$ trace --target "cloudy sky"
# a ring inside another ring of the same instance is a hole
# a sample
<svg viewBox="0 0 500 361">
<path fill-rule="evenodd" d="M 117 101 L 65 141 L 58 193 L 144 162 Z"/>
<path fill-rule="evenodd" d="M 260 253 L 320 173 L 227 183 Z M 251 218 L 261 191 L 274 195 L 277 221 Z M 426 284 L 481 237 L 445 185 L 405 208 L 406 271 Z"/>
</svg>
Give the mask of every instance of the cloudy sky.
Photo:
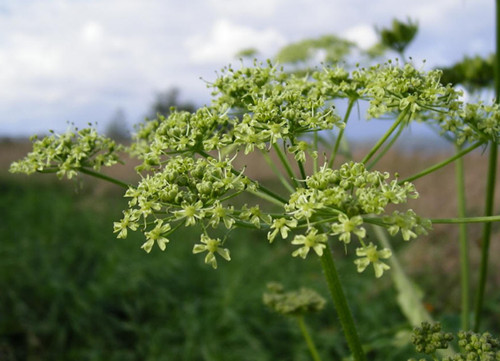
<svg viewBox="0 0 500 361">
<path fill-rule="evenodd" d="M 256 47 L 264 57 L 271 56 L 286 43 L 330 33 L 347 37 L 368 47 L 376 38 L 373 26 L 388 26 L 394 17 L 405 20 L 408 16 L 419 21 L 420 31 L 408 54 L 419 60 L 426 59 L 428 68 L 438 65 L 449 65 L 467 55 L 486 55 L 494 50 L 494 0 L 317 0 L 189 0 L 183 1 L 163 0 L 0 0 L 0 136 L 18 136 L 44 132 L 48 129 L 64 131 L 69 121 L 81 126 L 95 121 L 102 127 L 122 108 L 129 122 L 136 123 L 144 117 L 158 92 L 174 86 L 182 90 L 181 97 L 201 105 L 209 101 L 209 91 L 200 77 L 209 81 L 215 79 L 215 71 L 230 63 L 238 63 L 233 54 L 244 48 Z"/>
</svg>

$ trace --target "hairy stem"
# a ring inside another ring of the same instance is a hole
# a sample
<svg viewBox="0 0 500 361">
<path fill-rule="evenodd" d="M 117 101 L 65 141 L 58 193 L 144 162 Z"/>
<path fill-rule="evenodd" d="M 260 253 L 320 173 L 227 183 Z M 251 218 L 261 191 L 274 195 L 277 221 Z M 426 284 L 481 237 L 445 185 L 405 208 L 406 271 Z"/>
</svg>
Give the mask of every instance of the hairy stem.
<svg viewBox="0 0 500 361">
<path fill-rule="evenodd" d="M 358 361 L 362 361 L 366 360 L 362 347 L 350 309 L 347 302 L 331 252 L 330 246 L 328 244 L 321 257 L 320 256 L 321 263 L 331 296 L 341 324 L 344 332 L 345 337 L 354 360 Z"/>
<path fill-rule="evenodd" d="M 311 354 L 312 359 L 315 361 L 321 361 L 321 359 L 315 345 L 313 340 L 309 332 L 305 323 L 304 318 L 301 314 L 300 316 L 297 316 L 297 319 L 300 329 L 305 340 L 309 350 Z"/>
<path fill-rule="evenodd" d="M 492 223 L 488 222 L 483 225 L 483 231 L 481 247 L 481 255 L 479 279 L 475 302 L 475 308 L 474 331 L 479 332 L 481 322 L 484 297 L 487 275 L 489 252 L 489 248 L 491 236 L 491 231 Z M 488 217 L 493 214 L 494 203 L 495 183 L 497 163 L 497 144 L 493 142 L 490 146 L 489 163 L 487 181 L 486 197 L 485 212 L 485 216 Z"/>
<path fill-rule="evenodd" d="M 131 186 L 130 185 L 112 177 L 99 173 L 87 168 L 78 168 L 79 173 L 80 172 L 94 177 L 114 184 L 124 188 L 128 188 Z"/>
<path fill-rule="evenodd" d="M 481 257 L 479 283 L 475 303 L 475 308 L 474 331 L 478 333 L 481 322 L 483 302 L 487 275 L 489 248 L 491 233 L 491 223 L 486 223 L 483 227 L 483 234 L 481 248 Z M 495 179 L 497 160 L 498 145 L 495 141 L 490 144 L 489 163 L 487 181 L 485 215 L 488 216 L 493 213 L 494 203 Z M 494 65 L 495 83 L 495 99 L 496 103 L 500 103 L 500 0 L 496 0 L 496 53 Z"/>
</svg>

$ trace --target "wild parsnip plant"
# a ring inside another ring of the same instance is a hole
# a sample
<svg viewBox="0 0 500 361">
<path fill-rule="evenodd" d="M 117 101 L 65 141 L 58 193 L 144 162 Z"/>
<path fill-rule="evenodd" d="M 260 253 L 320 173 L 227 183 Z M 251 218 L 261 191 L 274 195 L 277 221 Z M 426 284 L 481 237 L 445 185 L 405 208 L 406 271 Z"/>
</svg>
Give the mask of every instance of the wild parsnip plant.
<svg viewBox="0 0 500 361">
<path fill-rule="evenodd" d="M 355 243 L 356 251 L 352 255 L 353 271 L 364 272 L 371 268 L 376 279 L 391 271 L 402 273 L 399 267 L 390 268 L 397 263 L 386 234 L 410 241 L 432 230 L 432 223 L 492 222 L 500 220 L 499 216 L 447 219 L 429 219 L 414 212 L 406 203 L 418 197 L 417 189 L 411 182 L 443 167 L 479 147 L 496 143 L 500 130 L 500 111 L 496 104 L 463 104 L 461 91 L 440 82 L 440 70 L 423 71 L 409 63 L 402 65 L 396 61 L 365 68 L 358 67 L 351 71 L 335 66 L 313 70 L 306 76 L 294 75 L 271 63 L 238 68 L 226 67 L 211 86 L 213 101 L 193 113 L 173 110 L 167 118 L 161 115 L 138 126 L 132 146 L 125 150 L 143 162 L 136 168 L 141 177 L 139 184 L 128 184 L 100 173 L 100 168 L 120 161 L 121 147 L 89 128 L 33 140 L 33 151 L 24 159 L 12 164 L 10 171 L 23 173 L 54 172 L 60 177 L 71 178 L 81 173 L 97 177 L 123 187 L 128 204 L 121 219 L 113 224 L 117 238 L 126 238 L 130 231 L 142 232 L 144 236 L 143 250 L 150 252 L 156 247 L 168 253 L 168 243 L 176 241 L 175 231 L 181 227 L 200 227 L 199 241 L 193 245 L 193 254 L 202 256 L 209 267 L 216 268 L 220 262 L 232 261 L 230 230 L 239 227 L 263 230 L 263 241 L 292 243 L 291 261 L 318 256 L 349 347 L 355 360 L 366 360 L 365 354 L 337 272 L 332 252 L 346 252 L 348 244 Z M 454 140 L 462 148 L 457 154 L 406 179 L 375 170 L 378 161 L 412 121 L 423 121 L 439 127 L 443 135 Z M 352 109 L 358 102 L 368 102 L 366 118 L 393 118 L 392 125 L 360 161 L 349 160 L 338 165 L 338 154 Z M 245 167 L 235 167 L 235 160 L 252 152 L 276 153 L 284 170 L 282 174 L 271 162 L 271 168 L 282 185 L 282 192 L 274 192 L 247 175 Z M 335 142 L 329 145 L 325 133 L 337 136 Z M 226 229 L 226 236 L 219 238 L 214 229 Z M 348 105 L 341 115 L 336 105 L 342 102 Z M 252 196 L 252 202 L 243 204 L 238 198 Z M 368 234 L 373 228 L 377 237 L 368 239 Z M 398 210 L 389 210 L 391 205 L 398 205 Z"/>
</svg>

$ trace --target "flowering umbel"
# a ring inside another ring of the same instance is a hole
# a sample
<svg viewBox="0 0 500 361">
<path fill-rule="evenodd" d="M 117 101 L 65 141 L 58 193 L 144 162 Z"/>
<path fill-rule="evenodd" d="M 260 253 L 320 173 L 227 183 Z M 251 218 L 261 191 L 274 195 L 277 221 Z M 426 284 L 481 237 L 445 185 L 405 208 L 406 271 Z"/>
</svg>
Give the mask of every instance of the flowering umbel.
<svg viewBox="0 0 500 361">
<path fill-rule="evenodd" d="M 387 214 L 386 207 L 419 197 L 412 183 L 400 181 L 388 173 L 369 170 L 363 162 L 347 162 L 335 168 L 325 159 L 323 166 L 319 164 L 318 142 L 311 142 L 309 136 L 314 133 L 318 141 L 323 130 L 341 131 L 346 125 L 332 102 L 337 98 L 347 98 L 351 102 L 361 99 L 369 101 L 368 116 L 377 117 L 390 113 L 408 114 L 406 122 L 418 117 L 423 118 L 430 110 L 451 111 L 471 119 L 487 115 L 476 127 L 478 136 L 496 137 L 499 128 L 496 108 L 483 106 L 463 108 L 457 100 L 459 95 L 452 88 L 439 84 L 439 71 L 423 72 L 408 64 L 401 67 L 396 62 L 368 68 L 358 68 L 350 73 L 341 67 L 314 70 L 306 77 L 291 74 L 269 62 L 239 69 L 226 67 L 209 87 L 213 90 L 213 102 L 192 113 L 173 109 L 168 117 L 160 115 L 139 125 L 132 144 L 127 150 L 143 162 L 136 168 L 141 178 L 137 185 L 118 184 L 126 187 L 125 196 L 129 203 L 121 220 L 114 223 L 113 229 L 118 238 L 126 238 L 130 231 L 141 231 L 145 238 L 142 248 L 147 252 L 152 252 L 156 244 L 163 251 L 175 237 L 174 231 L 181 227 L 198 227 L 203 233 L 200 242 L 193 247 L 194 253 L 207 252 L 205 262 L 216 268 L 216 255 L 229 260 L 229 249 L 223 248 L 220 239 L 209 235 L 209 229 L 224 229 L 227 235 L 236 227 L 256 228 L 266 232 L 269 243 L 288 239 L 295 248 L 291 254 L 305 259 L 310 253 L 323 256 L 329 237 L 340 240 L 345 246 L 359 240 L 357 268 L 362 271 L 371 263 L 378 278 L 388 267 L 383 261 L 391 255 L 387 250 L 377 250 L 373 244 L 365 245 L 367 223 L 387 229 L 391 235 L 401 234 L 404 240 L 410 240 L 430 229 L 430 222 L 418 216 L 410 209 Z M 119 162 L 118 151 L 123 149 L 111 140 L 98 135 L 94 129 L 89 128 L 33 140 L 33 151 L 24 160 L 12 164 L 11 172 L 53 172 L 69 178 L 80 172 L 105 177 L 96 173 L 102 167 Z M 240 155 L 256 151 L 269 152 L 272 148 L 277 152 L 288 174 L 288 196 L 273 192 L 246 176 L 246 167 L 236 160 Z M 265 205 L 232 201 L 244 193 L 259 196 L 282 208 L 277 213 L 270 213 Z M 297 163 L 301 172 L 300 177 L 293 174 L 286 153 Z M 313 172 L 307 175 L 303 164 L 314 161 Z"/>
</svg>

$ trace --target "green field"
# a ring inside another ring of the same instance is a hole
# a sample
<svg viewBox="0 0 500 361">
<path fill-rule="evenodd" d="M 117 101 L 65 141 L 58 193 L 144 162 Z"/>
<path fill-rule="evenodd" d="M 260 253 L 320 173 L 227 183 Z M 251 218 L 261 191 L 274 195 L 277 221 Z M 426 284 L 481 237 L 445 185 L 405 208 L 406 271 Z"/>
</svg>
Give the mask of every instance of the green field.
<svg viewBox="0 0 500 361">
<path fill-rule="evenodd" d="M 121 360 L 311 360 L 296 321 L 272 313 L 262 304 L 262 295 L 269 281 L 281 282 L 289 289 L 310 287 L 329 299 L 318 258 L 311 257 L 305 260 L 290 257 L 293 247 L 287 242 L 268 243 L 265 232 L 232 231 L 228 237 L 232 262 L 219 261 L 219 268 L 214 270 L 203 262 L 203 256 L 192 254 L 193 244 L 198 242 L 199 231 L 195 228 L 182 229 L 173 235 L 165 253 L 156 248 L 148 255 L 139 247 L 144 242 L 142 233 L 131 234 L 126 240 L 115 239 L 112 222 L 119 220 L 126 203 L 121 191 L 92 182 L 60 182 L 51 175 L 13 176 L 3 172 L 0 180 L 0 360 Z M 410 327 L 396 304 L 396 292 L 389 276 L 376 280 L 370 272 L 358 274 L 352 260 L 353 249 L 346 258 L 342 247 L 334 246 L 335 258 L 370 360 L 404 360 L 415 355 L 408 344 Z M 435 319 L 443 322 L 448 331 L 456 330 L 459 323 L 459 282 L 456 231 L 452 226 L 437 226 L 430 236 L 409 243 L 393 242 L 406 269 L 422 288 L 425 302 Z M 306 320 L 324 360 L 341 360 L 349 353 L 332 304 L 329 300 L 326 309 Z M 436 180 L 416 185 L 425 197 L 414 205 L 423 214 L 431 216 L 454 206 L 444 202 L 454 191 L 453 187 L 435 188 Z M 490 280 L 487 297 L 485 327 L 492 332 L 499 332 L 500 316 L 498 284 L 498 257 L 492 257 Z M 418 157 L 402 163 L 422 168 L 433 159 Z M 3 157 L 16 159 L 18 147 L 8 146 Z M 475 202 L 473 186 L 470 212 L 481 212 Z M 473 266 L 477 257 L 478 243 L 471 244 Z M 498 247 L 498 227 L 494 226 L 493 251 Z M 478 227 L 470 227 L 471 239 L 477 239 Z M 438 172 L 436 176 L 448 179 L 452 166 L 446 173 Z M 395 161 L 390 155 L 381 168 Z M 470 160 L 471 167 L 482 167 L 481 163 Z M 484 182 L 476 181 L 480 189 Z"/>
<path fill-rule="evenodd" d="M 197 240 L 196 232 L 179 232 L 164 253 L 156 249 L 148 255 L 138 247 L 142 244 L 141 234 L 137 234 L 125 240 L 115 239 L 112 233 L 112 222 L 120 217 L 123 201 L 119 193 L 108 192 L 92 198 L 92 187 L 48 181 L 47 177 L 25 179 L 3 176 L 0 182 L 0 240 L 0 360 L 306 360 L 310 357 L 294 320 L 273 314 L 262 304 L 262 295 L 268 281 L 282 282 L 289 288 L 308 286 L 328 297 L 317 259 L 300 260 L 290 257 L 291 247 L 282 241 L 269 246 L 264 233 L 232 233 L 230 237 L 233 260 L 214 270 L 203 263 L 203 258 L 191 253 L 193 243 Z M 407 327 L 403 316 L 398 312 L 389 278 L 375 284 L 372 274 L 356 274 L 354 265 L 349 261 L 341 263 L 341 271 L 347 290 L 359 303 L 352 305 L 366 341 L 378 340 L 371 357 L 382 360 L 401 359 L 403 350 L 396 350 L 392 344 L 395 333 Z M 325 359 L 337 360 L 347 353 L 332 305 L 328 304 L 325 311 L 306 319 Z"/>
</svg>

